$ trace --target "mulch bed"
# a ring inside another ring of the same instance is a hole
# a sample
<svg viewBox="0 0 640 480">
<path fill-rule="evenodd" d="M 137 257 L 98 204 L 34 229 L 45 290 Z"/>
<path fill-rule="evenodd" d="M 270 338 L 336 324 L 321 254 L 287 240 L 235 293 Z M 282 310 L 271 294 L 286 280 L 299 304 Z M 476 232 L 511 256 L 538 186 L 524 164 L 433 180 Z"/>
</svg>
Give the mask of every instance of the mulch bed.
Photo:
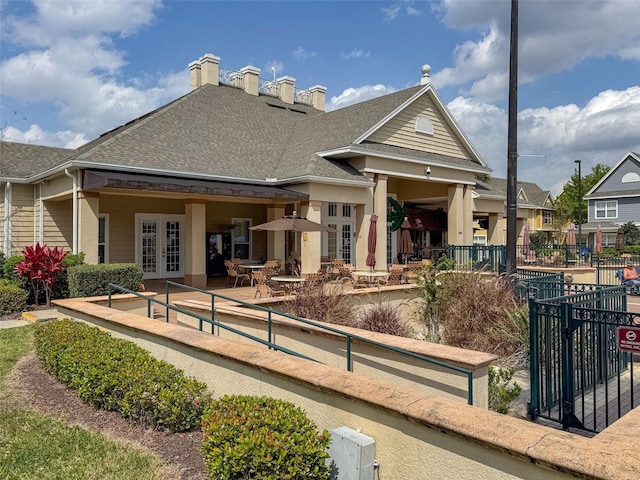
<svg viewBox="0 0 640 480">
<path fill-rule="evenodd" d="M 186 480 L 206 480 L 206 476 L 202 457 L 199 451 L 203 433 L 199 431 L 180 433 L 173 433 L 151 429 L 129 422 L 117 413 L 97 410 L 84 402 L 71 390 L 45 371 L 34 352 L 19 361 L 9 377 L 7 384 L 17 398 L 21 408 L 30 409 L 65 421 L 71 425 L 77 425 L 83 428 L 101 433 L 110 438 L 151 451 L 164 460 L 166 464 L 165 474 L 168 478 Z"/>
</svg>

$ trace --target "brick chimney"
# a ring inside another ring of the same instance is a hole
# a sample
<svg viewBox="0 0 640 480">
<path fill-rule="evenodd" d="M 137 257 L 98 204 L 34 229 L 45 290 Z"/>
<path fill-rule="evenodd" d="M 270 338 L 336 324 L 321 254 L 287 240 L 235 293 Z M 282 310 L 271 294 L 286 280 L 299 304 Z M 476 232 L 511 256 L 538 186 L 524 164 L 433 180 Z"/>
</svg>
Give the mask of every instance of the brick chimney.
<svg viewBox="0 0 640 480">
<path fill-rule="evenodd" d="M 327 87 L 316 85 L 308 89 L 311 93 L 312 99 L 312 107 L 316 109 L 321 111 L 325 111 L 326 105 L 326 95 Z"/>
<path fill-rule="evenodd" d="M 279 86 L 279 91 L 280 99 L 284 102 L 290 104 L 294 104 L 295 96 L 295 78 L 286 76 L 276 79 Z"/>
<path fill-rule="evenodd" d="M 219 85 L 219 66 L 220 58 L 212 54 L 206 54 L 200 58 L 200 59 L 189 64 L 190 78 L 190 84 L 191 90 L 194 90 L 205 84 Z"/>
<path fill-rule="evenodd" d="M 260 69 L 250 65 L 249 66 L 243 67 L 240 71 L 243 77 L 243 83 L 245 92 L 251 95 L 258 96 L 259 94 L 259 79 Z"/>
</svg>

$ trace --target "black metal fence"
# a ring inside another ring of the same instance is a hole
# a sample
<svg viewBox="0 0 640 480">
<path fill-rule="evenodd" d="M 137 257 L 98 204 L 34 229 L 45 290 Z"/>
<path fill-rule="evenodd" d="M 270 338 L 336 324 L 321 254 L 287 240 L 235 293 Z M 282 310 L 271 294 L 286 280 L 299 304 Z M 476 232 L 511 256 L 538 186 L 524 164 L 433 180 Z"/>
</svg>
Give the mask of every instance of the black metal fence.
<svg viewBox="0 0 640 480">
<path fill-rule="evenodd" d="M 535 285 L 531 291 L 539 294 L 538 298 L 530 298 L 531 395 L 530 414 L 532 419 L 539 417 L 559 423 L 564 429 L 575 428 L 597 433 L 640 403 L 640 378 L 634 374 L 633 354 L 619 350 L 617 342 L 617 330 L 619 326 L 640 326 L 640 314 L 626 312 L 626 292 L 623 286 L 602 286 L 586 284 L 559 284 L 554 287 Z M 546 297 L 555 290 L 563 293 L 556 297 Z M 527 283 L 536 283 L 534 278 L 523 280 Z"/>
</svg>

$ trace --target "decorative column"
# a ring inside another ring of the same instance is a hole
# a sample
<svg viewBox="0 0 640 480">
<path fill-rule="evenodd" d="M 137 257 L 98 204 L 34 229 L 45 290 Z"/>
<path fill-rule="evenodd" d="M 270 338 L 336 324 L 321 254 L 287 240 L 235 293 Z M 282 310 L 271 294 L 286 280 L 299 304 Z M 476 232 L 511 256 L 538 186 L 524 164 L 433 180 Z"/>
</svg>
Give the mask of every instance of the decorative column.
<svg viewBox="0 0 640 480">
<path fill-rule="evenodd" d="M 488 235 L 487 241 L 488 245 L 504 245 L 505 243 L 503 231 L 503 220 L 502 216 L 497 213 L 489 213 L 488 220 L 488 227 L 487 231 Z"/>
<path fill-rule="evenodd" d="M 470 185 L 466 185 L 464 189 L 463 206 L 463 226 L 462 224 L 463 238 L 462 240 L 464 245 L 473 245 L 473 195 L 474 187 Z"/>
<path fill-rule="evenodd" d="M 286 261 L 288 254 L 285 250 L 285 232 L 277 232 L 267 231 L 267 259 L 272 260 L 280 259 L 284 262 Z M 282 218 L 285 214 L 285 204 L 272 204 L 267 206 L 267 222 Z"/>
<path fill-rule="evenodd" d="M 185 284 L 194 287 L 203 289 L 207 287 L 206 264 L 206 202 L 203 200 L 190 199 L 185 202 L 185 273 L 184 278 Z"/>
<path fill-rule="evenodd" d="M 79 217 L 78 224 L 78 241 L 79 247 L 78 252 L 83 252 L 85 255 L 85 262 L 89 264 L 97 264 L 99 260 L 98 258 L 99 206 L 99 202 L 100 198 L 99 193 L 91 192 L 81 192 L 78 193 L 78 213 Z"/>
<path fill-rule="evenodd" d="M 320 268 L 321 246 L 321 232 L 303 232 L 301 235 L 301 251 L 299 252 L 301 264 L 302 273 L 316 273 Z M 322 223 L 322 202 L 318 201 L 301 202 L 301 209 L 300 216 L 305 217 L 309 220 L 318 223 Z"/>
<path fill-rule="evenodd" d="M 375 271 L 387 271 L 387 198 L 388 192 L 387 187 L 388 179 L 388 175 L 382 174 L 376 174 L 376 185 L 374 189 L 374 211 L 377 215 L 376 248 L 375 259 L 376 257 Z"/>
<path fill-rule="evenodd" d="M 448 244 L 453 245 L 463 245 L 464 239 L 463 235 L 464 227 L 464 185 L 460 184 L 456 184 L 448 186 Z"/>
</svg>

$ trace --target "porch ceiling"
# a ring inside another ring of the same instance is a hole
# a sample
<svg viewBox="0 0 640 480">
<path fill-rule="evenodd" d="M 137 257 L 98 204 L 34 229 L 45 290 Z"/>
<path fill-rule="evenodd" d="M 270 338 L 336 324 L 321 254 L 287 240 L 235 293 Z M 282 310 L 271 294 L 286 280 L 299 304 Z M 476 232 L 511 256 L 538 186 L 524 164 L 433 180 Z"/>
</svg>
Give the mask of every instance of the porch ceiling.
<svg viewBox="0 0 640 480">
<path fill-rule="evenodd" d="M 135 190 L 143 190 L 155 192 L 180 193 L 194 195 L 213 195 L 217 196 L 274 199 L 296 201 L 310 199 L 307 194 L 292 191 L 277 187 L 246 184 L 164 177 L 145 175 L 137 175 L 114 172 L 84 170 L 83 175 L 82 190 L 94 190 L 104 188 L 109 188 Z"/>
</svg>

